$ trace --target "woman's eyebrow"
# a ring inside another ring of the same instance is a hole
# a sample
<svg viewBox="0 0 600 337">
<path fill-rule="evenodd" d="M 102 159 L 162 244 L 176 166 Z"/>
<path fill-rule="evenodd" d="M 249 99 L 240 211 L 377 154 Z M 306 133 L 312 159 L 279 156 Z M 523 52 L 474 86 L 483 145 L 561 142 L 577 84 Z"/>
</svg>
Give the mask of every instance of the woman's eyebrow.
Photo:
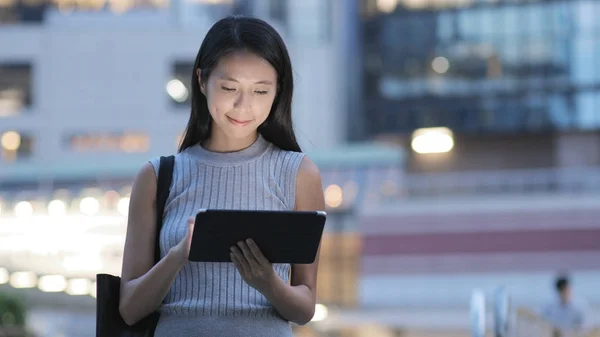
<svg viewBox="0 0 600 337">
<path fill-rule="evenodd" d="M 240 82 L 236 79 L 230 76 L 226 75 L 224 75 L 220 76 L 221 79 L 229 81 L 238 82 L 238 83 Z M 256 82 L 253 84 L 258 84 L 273 85 L 273 82 L 268 80 L 261 80 Z"/>
</svg>

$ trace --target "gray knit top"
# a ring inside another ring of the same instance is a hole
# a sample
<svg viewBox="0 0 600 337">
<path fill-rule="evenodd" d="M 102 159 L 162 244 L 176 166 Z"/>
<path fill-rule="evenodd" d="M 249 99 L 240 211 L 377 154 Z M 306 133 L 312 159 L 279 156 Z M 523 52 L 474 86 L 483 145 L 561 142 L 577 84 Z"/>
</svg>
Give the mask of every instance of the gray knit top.
<svg viewBox="0 0 600 337">
<path fill-rule="evenodd" d="M 260 136 L 250 147 L 240 151 L 225 153 L 210 152 L 198 145 L 189 148 L 176 155 L 171 190 L 165 208 L 163 225 L 160 235 L 161 258 L 184 237 L 187 227 L 187 219 L 195 214 L 198 209 L 293 210 L 295 203 L 297 171 L 304 155 L 296 152 L 283 151 Z M 279 316 L 264 296 L 245 282 L 232 263 L 209 263 L 189 262 L 179 272 L 160 308 L 161 318 L 154 337 L 165 336 L 291 336 L 291 328 L 288 322 Z M 290 274 L 290 264 L 277 264 L 273 267 L 280 277 L 288 283 Z M 150 161 L 158 174 L 159 157 Z"/>
</svg>

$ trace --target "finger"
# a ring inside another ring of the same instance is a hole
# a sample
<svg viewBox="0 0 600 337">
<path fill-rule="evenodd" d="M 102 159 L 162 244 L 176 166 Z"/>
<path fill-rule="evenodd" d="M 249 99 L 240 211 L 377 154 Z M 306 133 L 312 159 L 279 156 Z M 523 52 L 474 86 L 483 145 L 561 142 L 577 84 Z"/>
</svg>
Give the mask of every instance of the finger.
<svg viewBox="0 0 600 337">
<path fill-rule="evenodd" d="M 259 267 L 260 265 L 256 258 L 254 256 L 245 242 L 241 241 L 237 243 L 239 244 L 238 245 L 241 250 L 243 254 L 243 255 L 247 261 L 249 263 L 250 267 L 254 269 Z"/>
<path fill-rule="evenodd" d="M 187 222 L 188 228 L 187 235 L 186 233 L 187 245 L 187 249 L 190 250 L 191 248 L 191 244 L 193 235 L 193 231 L 195 220 L 193 217 L 190 217 Z"/>
<path fill-rule="evenodd" d="M 230 253 L 231 258 L 234 265 L 242 275 L 244 275 L 246 274 L 246 270 L 243 264 L 240 260 L 238 256 L 234 253 Z"/>
<path fill-rule="evenodd" d="M 241 266 L 248 272 L 249 272 L 251 267 L 249 263 L 240 249 L 236 246 L 232 246 L 231 248 L 231 252 L 236 259 L 237 263 Z"/>
<path fill-rule="evenodd" d="M 261 251 L 257 244 L 251 239 L 247 239 L 246 241 L 249 248 L 251 252 L 254 257 L 261 265 L 265 265 L 270 264 L 270 262 L 264 255 Z"/>
<path fill-rule="evenodd" d="M 193 217 L 189 217 L 187 222 L 188 226 L 188 235 L 190 236 L 192 235 L 195 221 L 195 218 Z"/>
</svg>

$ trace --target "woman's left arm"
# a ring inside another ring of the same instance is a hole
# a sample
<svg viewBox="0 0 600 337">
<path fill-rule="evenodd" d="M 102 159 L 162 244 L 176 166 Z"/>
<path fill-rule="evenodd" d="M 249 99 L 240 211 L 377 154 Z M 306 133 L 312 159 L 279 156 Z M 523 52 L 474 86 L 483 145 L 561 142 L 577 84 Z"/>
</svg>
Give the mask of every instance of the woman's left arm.
<svg viewBox="0 0 600 337">
<path fill-rule="evenodd" d="M 302 325 L 310 322 L 314 315 L 316 302 L 317 280 L 317 275 L 319 256 L 319 250 L 314 263 L 310 264 L 302 264 L 292 265 L 290 285 L 277 276 L 273 282 L 270 291 L 266 292 L 265 296 L 272 304 L 281 316 L 295 323 Z M 296 203 L 295 210 L 302 211 L 306 211 L 325 210 L 325 206 L 322 183 L 320 173 L 315 163 L 306 156 L 300 165 L 296 181 Z"/>
<path fill-rule="evenodd" d="M 231 257 L 233 262 L 246 282 L 261 292 L 283 318 L 300 325 L 310 322 L 314 314 L 316 302 L 317 273 L 320 248 L 314 263 L 292 265 L 290 285 L 281 279 L 274 270 L 271 263 L 265 258 L 260 249 L 250 238 L 245 242 L 241 242 L 231 248 Z M 299 168 L 296 180 L 296 191 L 295 210 L 306 211 L 325 210 L 325 205 L 320 173 L 316 165 L 308 157 L 304 157 Z"/>
</svg>

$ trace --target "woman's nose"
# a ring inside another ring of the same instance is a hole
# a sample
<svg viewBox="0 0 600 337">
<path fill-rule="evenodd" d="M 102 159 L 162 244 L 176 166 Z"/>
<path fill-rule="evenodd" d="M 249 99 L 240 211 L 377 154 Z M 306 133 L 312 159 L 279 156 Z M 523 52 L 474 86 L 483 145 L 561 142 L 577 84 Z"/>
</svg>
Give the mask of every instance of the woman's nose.
<svg viewBox="0 0 600 337">
<path fill-rule="evenodd" d="M 248 94 L 240 91 L 236 100 L 235 107 L 239 109 L 248 110 L 251 108 L 251 104 L 252 96 Z"/>
</svg>

